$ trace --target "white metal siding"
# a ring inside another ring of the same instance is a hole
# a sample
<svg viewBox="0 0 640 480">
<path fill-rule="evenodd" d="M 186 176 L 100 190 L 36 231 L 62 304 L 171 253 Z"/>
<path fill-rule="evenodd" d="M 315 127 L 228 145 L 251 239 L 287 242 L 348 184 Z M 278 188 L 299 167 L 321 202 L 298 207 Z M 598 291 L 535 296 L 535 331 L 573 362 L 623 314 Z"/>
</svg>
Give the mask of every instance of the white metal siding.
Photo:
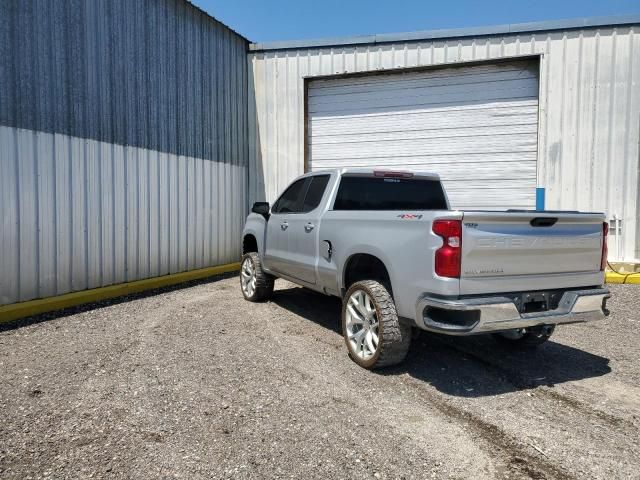
<svg viewBox="0 0 640 480">
<path fill-rule="evenodd" d="M 454 68 L 432 69 L 426 71 L 311 81 L 308 91 L 308 119 L 309 165 L 312 170 L 350 166 L 438 172 L 443 180 L 452 206 L 461 209 L 534 208 L 535 203 L 538 108 L 538 61 Z"/>
<path fill-rule="evenodd" d="M 638 208 L 640 109 L 640 36 L 637 25 L 514 34 L 377 44 L 300 48 L 276 51 L 256 51 L 249 56 L 250 201 L 264 199 L 273 200 L 281 189 L 304 169 L 304 78 L 432 65 L 451 65 L 472 61 L 502 59 L 524 55 L 541 55 L 540 76 L 538 161 L 537 185 L 546 188 L 546 208 L 607 212 L 609 219 L 617 214 L 622 220 L 622 233 L 619 238 L 610 238 L 610 259 L 629 260 L 637 259 L 640 231 Z"/>
</svg>

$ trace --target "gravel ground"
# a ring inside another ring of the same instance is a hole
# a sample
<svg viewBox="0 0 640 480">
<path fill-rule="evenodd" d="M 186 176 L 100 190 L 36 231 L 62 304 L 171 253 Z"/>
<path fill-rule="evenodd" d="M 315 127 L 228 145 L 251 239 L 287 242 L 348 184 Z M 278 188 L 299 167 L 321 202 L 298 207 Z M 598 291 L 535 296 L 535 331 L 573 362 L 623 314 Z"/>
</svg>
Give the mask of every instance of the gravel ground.
<svg viewBox="0 0 640 480">
<path fill-rule="evenodd" d="M 409 358 L 402 366 L 379 373 L 366 372 L 348 359 L 339 330 L 340 302 L 279 281 L 273 301 L 259 305 L 243 301 L 236 277 L 222 277 L 187 287 L 59 315 L 0 326 L 0 477 L 5 478 L 433 478 L 640 478 L 640 291 L 637 286 L 612 285 L 611 317 L 601 323 L 560 327 L 550 342 L 534 354 L 509 352 L 487 337 L 453 338 L 422 334 L 414 340 Z"/>
</svg>

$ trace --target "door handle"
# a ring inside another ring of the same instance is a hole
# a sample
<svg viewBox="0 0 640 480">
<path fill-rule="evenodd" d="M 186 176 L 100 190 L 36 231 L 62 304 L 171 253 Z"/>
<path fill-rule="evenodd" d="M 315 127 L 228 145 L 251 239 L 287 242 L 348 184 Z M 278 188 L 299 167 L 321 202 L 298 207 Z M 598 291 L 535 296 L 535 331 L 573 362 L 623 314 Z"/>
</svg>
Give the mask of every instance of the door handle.
<svg viewBox="0 0 640 480">
<path fill-rule="evenodd" d="M 288 227 L 289 226 L 287 222 L 286 221 L 281 224 L 281 228 L 282 230 L 286 230 Z"/>
<path fill-rule="evenodd" d="M 308 222 L 304 227 L 306 232 L 308 232 L 312 231 L 315 226 L 315 225 L 310 222 Z"/>
</svg>

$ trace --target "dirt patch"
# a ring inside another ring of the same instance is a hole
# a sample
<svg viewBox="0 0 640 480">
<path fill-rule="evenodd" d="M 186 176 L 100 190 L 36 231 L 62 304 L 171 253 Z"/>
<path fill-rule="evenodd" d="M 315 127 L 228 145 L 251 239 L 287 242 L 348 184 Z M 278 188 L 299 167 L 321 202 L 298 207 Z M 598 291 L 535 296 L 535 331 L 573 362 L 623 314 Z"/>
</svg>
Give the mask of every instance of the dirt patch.
<svg viewBox="0 0 640 480">
<path fill-rule="evenodd" d="M 412 350 L 404 365 L 378 373 L 362 370 L 348 359 L 339 330 L 340 302 L 278 280 L 273 301 L 259 305 L 243 301 L 236 278 L 229 276 L 175 288 L 4 325 L 0 334 L 0 478 L 9 478 L 461 478 L 634 478 L 640 469 L 640 351 L 640 294 L 637 286 L 612 286 L 611 316 L 603 322 L 558 328 L 551 341 L 533 355 L 504 350 L 489 337 L 453 338 L 422 334 L 413 341 Z"/>
</svg>

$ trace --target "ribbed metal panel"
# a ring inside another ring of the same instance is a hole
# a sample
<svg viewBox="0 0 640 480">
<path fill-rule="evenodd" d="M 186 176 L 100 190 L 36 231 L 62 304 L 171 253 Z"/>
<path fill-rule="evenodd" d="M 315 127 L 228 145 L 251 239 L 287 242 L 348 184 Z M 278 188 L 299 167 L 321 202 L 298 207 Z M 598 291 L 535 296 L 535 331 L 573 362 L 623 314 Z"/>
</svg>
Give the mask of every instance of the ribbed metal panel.
<svg viewBox="0 0 640 480">
<path fill-rule="evenodd" d="M 249 60 L 250 84 L 250 198 L 273 200 L 281 189 L 304 169 L 304 109 L 305 89 L 303 79 L 352 73 L 482 61 L 534 55 L 540 55 L 540 77 L 537 185 L 546 188 L 547 208 L 605 211 L 610 218 L 617 214 L 622 220 L 621 235 L 610 237 L 610 259 L 637 260 L 639 231 L 638 210 L 640 107 L 640 36 L 637 25 L 609 28 L 590 28 L 526 34 L 470 37 L 459 39 L 418 40 L 410 42 L 337 47 L 287 49 L 252 53 Z"/>
<path fill-rule="evenodd" d="M 238 162 L 229 149 L 237 150 L 242 143 L 231 137 L 244 119 L 246 90 L 241 84 L 246 71 L 247 41 L 184 0 L 3 0 L 0 4 L 0 46 L 0 125 L 79 137 L 213 160 Z"/>
<path fill-rule="evenodd" d="M 0 305 L 237 261 L 243 220 L 247 210 L 247 41 L 184 0 L 7 0 L 0 3 L 0 156 Z"/>
<path fill-rule="evenodd" d="M 61 135 L 0 126 L 0 200 L 2 207 L 2 227 L 0 236 L 0 304 L 10 303 L 125 282 L 237 261 L 240 255 L 240 235 L 247 208 L 245 199 L 247 171 L 245 166 Z"/>
</svg>

